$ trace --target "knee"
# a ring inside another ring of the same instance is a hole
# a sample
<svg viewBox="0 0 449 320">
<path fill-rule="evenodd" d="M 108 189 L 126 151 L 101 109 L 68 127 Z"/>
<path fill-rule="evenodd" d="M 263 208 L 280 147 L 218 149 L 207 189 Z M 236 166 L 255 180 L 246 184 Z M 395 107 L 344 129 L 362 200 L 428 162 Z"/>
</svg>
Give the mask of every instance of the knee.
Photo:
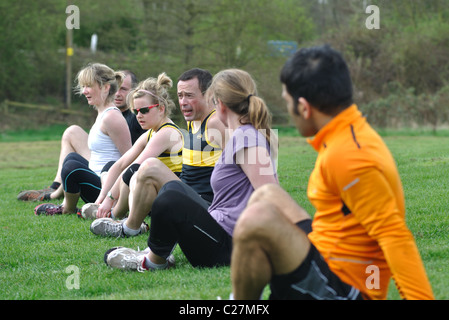
<svg viewBox="0 0 449 320">
<path fill-rule="evenodd" d="M 264 201 L 260 201 L 248 205 L 246 209 L 242 213 L 237 222 L 234 230 L 233 237 L 235 242 L 243 242 L 252 240 L 257 241 L 262 241 L 272 235 L 271 228 L 277 221 L 277 217 L 279 216 L 275 207 L 269 203 Z"/>
<path fill-rule="evenodd" d="M 67 154 L 65 158 L 64 159 L 62 168 L 72 167 L 75 162 L 78 162 L 79 156 L 77 153 L 73 152 L 72 152 L 68 154 Z"/>
<path fill-rule="evenodd" d="M 142 163 L 139 168 L 135 175 L 136 177 L 136 182 L 146 184 L 150 183 L 155 180 L 161 170 L 161 166 L 164 165 L 161 161 L 156 158 L 149 158 Z"/>
<path fill-rule="evenodd" d="M 275 184 L 266 184 L 256 189 L 251 196 L 248 202 L 248 205 L 262 201 L 272 202 L 271 201 L 271 200 L 276 198 L 276 194 L 278 194 L 283 191 L 281 187 L 279 185 Z"/>
<path fill-rule="evenodd" d="M 176 199 L 179 199 L 180 194 L 182 196 L 178 191 L 172 190 L 168 190 L 168 191 L 161 193 L 159 193 L 155 199 L 154 203 L 154 207 L 159 209 L 163 212 L 167 211 L 168 212 L 172 210 L 170 210 L 176 203 Z"/>
<path fill-rule="evenodd" d="M 61 178 L 63 183 L 62 183 L 64 190 L 66 190 L 69 178 L 70 176 L 70 183 L 72 183 L 77 180 L 78 175 L 73 173 L 80 167 L 78 162 L 70 159 L 66 159 L 62 168 L 61 169 Z"/>
<path fill-rule="evenodd" d="M 65 130 L 62 136 L 62 143 L 72 141 L 72 139 L 76 139 L 79 135 L 79 134 L 82 130 L 84 133 L 84 131 L 80 126 L 76 125 L 71 125 Z"/>
<path fill-rule="evenodd" d="M 168 191 L 158 194 L 153 203 L 151 213 L 152 221 L 156 221 L 160 222 L 161 220 L 168 221 L 173 220 L 174 217 L 179 216 L 184 208 L 180 207 L 180 203 L 185 203 L 184 199 L 185 195 L 175 190 L 168 190 Z"/>
<path fill-rule="evenodd" d="M 61 175 L 63 178 L 67 176 L 68 174 L 77 169 L 80 167 L 80 163 L 74 159 L 75 153 L 70 153 L 65 159 L 63 163 L 63 165 L 61 169 Z"/>
<path fill-rule="evenodd" d="M 130 184 L 131 178 L 138 172 L 140 165 L 136 163 L 134 163 L 123 173 L 122 178 L 122 180 L 129 188 Z"/>
</svg>

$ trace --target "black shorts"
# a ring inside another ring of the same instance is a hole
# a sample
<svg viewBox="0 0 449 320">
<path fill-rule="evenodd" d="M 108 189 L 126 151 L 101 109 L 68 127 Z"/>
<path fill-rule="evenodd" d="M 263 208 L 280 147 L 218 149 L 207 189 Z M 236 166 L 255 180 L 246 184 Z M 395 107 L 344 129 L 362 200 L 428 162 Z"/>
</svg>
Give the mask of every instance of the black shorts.
<svg viewBox="0 0 449 320">
<path fill-rule="evenodd" d="M 339 277 L 330 270 L 324 259 L 316 248 L 311 244 L 309 252 L 302 264 L 294 271 L 290 274 L 274 276 L 270 283 L 271 293 L 270 300 L 287 300 L 291 299 L 302 300 L 364 300 L 359 290 L 342 281 Z M 303 225 L 299 226 L 303 229 Z"/>
</svg>

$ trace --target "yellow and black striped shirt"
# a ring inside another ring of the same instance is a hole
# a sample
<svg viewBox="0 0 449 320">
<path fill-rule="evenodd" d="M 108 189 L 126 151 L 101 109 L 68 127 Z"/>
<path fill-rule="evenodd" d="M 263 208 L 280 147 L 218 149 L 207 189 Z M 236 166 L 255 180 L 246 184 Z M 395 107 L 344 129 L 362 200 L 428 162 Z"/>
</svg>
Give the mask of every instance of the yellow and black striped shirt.
<svg viewBox="0 0 449 320">
<path fill-rule="evenodd" d="M 200 128 L 197 132 L 193 132 L 193 127 L 190 121 L 187 124 L 187 132 L 184 138 L 183 159 L 181 180 L 193 188 L 197 192 L 206 198 L 212 200 L 213 192 L 210 183 L 210 178 L 216 162 L 219 158 L 223 150 L 217 145 L 209 141 L 207 134 L 208 126 L 208 122 L 210 118 L 215 112 L 214 109 L 201 124 Z"/>
<path fill-rule="evenodd" d="M 183 148 L 176 151 L 170 152 L 165 151 L 160 154 L 157 158 L 162 162 L 172 171 L 179 176 L 182 170 L 183 152 Z M 167 122 L 165 123 L 155 131 L 152 129 L 148 130 L 148 140 L 149 142 L 154 133 L 158 132 L 162 129 L 168 127 L 173 128 L 180 132 L 181 135 L 184 136 L 181 130 L 176 124 Z"/>
</svg>

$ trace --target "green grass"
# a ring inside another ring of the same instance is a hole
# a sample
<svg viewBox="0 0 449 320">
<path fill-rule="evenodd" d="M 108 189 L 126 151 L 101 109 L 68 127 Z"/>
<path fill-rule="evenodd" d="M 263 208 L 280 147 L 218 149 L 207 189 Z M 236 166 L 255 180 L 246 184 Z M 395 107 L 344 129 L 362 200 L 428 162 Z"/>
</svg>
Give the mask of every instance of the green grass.
<svg viewBox="0 0 449 320">
<path fill-rule="evenodd" d="M 37 130 L 33 130 L 31 129 L 27 130 L 13 131 L 7 131 L 0 133 L 0 142 L 9 142 L 32 141 L 47 141 L 60 140 L 63 133 L 67 126 L 60 124 L 59 125 L 55 125 L 43 127 Z"/>
<path fill-rule="evenodd" d="M 146 248 L 147 235 L 122 239 L 98 238 L 89 231 L 90 221 L 83 221 L 74 216 L 38 217 L 33 214 L 33 209 L 36 204 L 17 201 L 16 196 L 22 190 L 47 186 L 53 178 L 58 159 L 59 141 L 49 137 L 57 137 L 60 129 L 50 129 L 26 134 L 7 133 L 11 142 L 0 142 L 0 173 L 0 299 L 102 299 L 151 299 L 170 300 L 193 299 L 204 300 L 227 299 L 231 290 L 229 267 L 209 269 L 196 269 L 191 267 L 179 248 L 175 249 L 176 268 L 167 271 L 141 273 L 120 271 L 106 267 L 103 261 L 104 251 L 115 246 Z M 395 158 L 403 181 L 407 207 L 407 222 L 414 235 L 437 299 L 449 299 L 449 220 L 448 215 L 449 195 L 449 136 L 428 134 L 416 135 L 403 133 L 396 135 L 390 132 L 384 137 Z M 314 211 L 306 196 L 307 181 L 316 157 L 315 151 L 292 130 L 281 129 L 278 174 L 282 185 L 309 213 Z M 75 266 L 79 272 L 79 289 L 69 289 L 67 285 L 75 274 L 66 268 Z M 398 294 L 392 283 L 388 299 L 399 299 Z M 265 290 L 265 299 L 269 293 Z"/>
</svg>

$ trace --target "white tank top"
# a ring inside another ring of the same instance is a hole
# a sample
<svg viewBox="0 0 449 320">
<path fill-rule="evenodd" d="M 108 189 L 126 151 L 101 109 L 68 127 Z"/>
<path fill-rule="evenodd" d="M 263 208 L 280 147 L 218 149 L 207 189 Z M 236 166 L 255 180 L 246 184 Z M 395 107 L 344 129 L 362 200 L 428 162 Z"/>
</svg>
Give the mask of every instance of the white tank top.
<svg viewBox="0 0 449 320">
<path fill-rule="evenodd" d="M 88 146 L 91 152 L 91 155 L 89 163 L 89 168 L 99 175 L 100 175 L 102 168 L 110 161 L 117 161 L 121 156 L 120 152 L 110 137 L 101 131 L 101 126 L 102 120 L 106 112 L 116 109 L 116 110 L 121 111 L 115 107 L 110 107 L 105 110 L 96 120 L 89 133 L 88 138 Z"/>
</svg>

